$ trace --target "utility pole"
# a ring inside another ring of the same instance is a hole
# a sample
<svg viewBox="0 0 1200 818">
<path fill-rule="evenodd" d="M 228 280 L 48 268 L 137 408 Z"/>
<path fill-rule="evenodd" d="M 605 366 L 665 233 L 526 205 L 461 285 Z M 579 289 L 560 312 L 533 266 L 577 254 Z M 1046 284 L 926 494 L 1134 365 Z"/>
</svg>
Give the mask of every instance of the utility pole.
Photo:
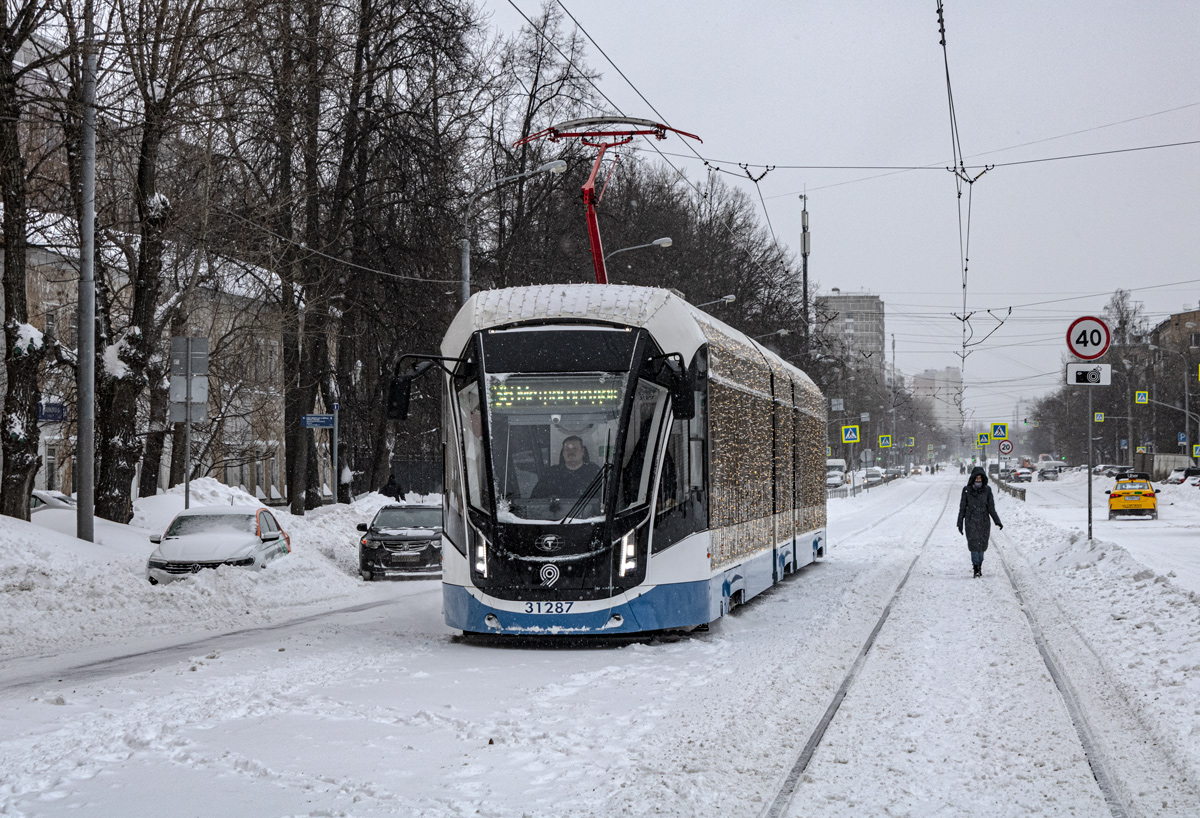
<svg viewBox="0 0 1200 818">
<path fill-rule="evenodd" d="M 77 498 L 77 538 L 90 542 L 94 541 L 94 527 L 95 359 L 95 296 L 94 263 L 95 187 L 95 95 L 98 58 L 94 46 L 93 3 L 89 0 L 84 7 L 84 56 L 83 75 L 81 171 L 82 195 L 80 263 L 80 279 L 78 297 L 77 394 L 77 437 L 75 475 Z"/>
<path fill-rule="evenodd" d="M 896 401 L 896 370 L 895 347 L 895 337 L 893 332 L 892 337 L 892 362 L 891 385 L 891 435 L 894 448 L 897 440 L 896 435 L 895 413 Z M 894 466 L 894 459 L 889 451 L 889 458 Z"/>
<path fill-rule="evenodd" d="M 808 258 L 810 251 L 810 236 L 808 228 L 808 212 L 806 208 L 807 195 L 803 194 L 799 196 L 802 202 L 802 223 L 801 246 L 802 268 L 802 313 L 803 333 L 802 346 L 806 367 L 808 363 L 808 355 L 810 351 L 810 323 L 809 300 L 808 271 Z"/>
</svg>

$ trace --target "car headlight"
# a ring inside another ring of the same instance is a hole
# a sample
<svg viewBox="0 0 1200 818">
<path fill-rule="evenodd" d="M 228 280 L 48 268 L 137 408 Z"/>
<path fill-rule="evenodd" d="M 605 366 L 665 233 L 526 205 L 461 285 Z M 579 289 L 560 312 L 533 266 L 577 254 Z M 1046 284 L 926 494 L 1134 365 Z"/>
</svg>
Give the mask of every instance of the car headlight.
<svg viewBox="0 0 1200 818">
<path fill-rule="evenodd" d="M 243 559 L 231 560 L 227 560 L 224 564 L 232 566 L 249 566 L 253 565 L 255 561 L 253 557 L 248 557 Z"/>
<path fill-rule="evenodd" d="M 614 543 L 618 550 L 618 557 L 619 575 L 623 577 L 630 571 L 635 570 L 637 566 L 636 557 L 636 528 L 628 532 Z"/>
<path fill-rule="evenodd" d="M 165 562 L 153 559 L 148 560 L 148 567 L 152 569 L 165 569 L 167 564 Z"/>
<path fill-rule="evenodd" d="M 484 578 L 487 578 L 487 551 L 488 543 L 485 537 L 476 529 L 472 528 L 475 535 L 475 571 Z"/>
</svg>

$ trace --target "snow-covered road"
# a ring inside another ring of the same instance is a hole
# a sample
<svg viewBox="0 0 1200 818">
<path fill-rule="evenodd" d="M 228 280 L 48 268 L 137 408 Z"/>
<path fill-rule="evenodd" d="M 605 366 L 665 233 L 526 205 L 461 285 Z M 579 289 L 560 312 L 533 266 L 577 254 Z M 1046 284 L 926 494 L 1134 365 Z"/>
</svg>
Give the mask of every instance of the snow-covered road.
<svg viewBox="0 0 1200 818">
<path fill-rule="evenodd" d="M 1196 815 L 1200 806 L 1190 780 L 1200 766 L 1200 599 L 1113 544 L 1089 546 L 1048 508 L 998 497 L 1004 528 L 979 580 L 971 579 L 967 552 L 953 525 L 960 477 L 906 479 L 830 506 L 830 555 L 724 619 L 706 634 L 631 643 L 498 645 L 463 642 L 442 624 L 438 583 L 344 584 L 341 602 L 274 611 L 269 620 L 202 637 L 176 617 L 176 638 L 159 626 L 139 641 L 128 624 L 109 642 L 90 634 L 86 646 L 0 662 L 0 815 L 460 816 L 759 815 L 770 805 L 911 564 L 912 572 L 793 795 L 789 815 L 1110 815 L 1075 728 L 998 557 L 1002 551 L 1080 701 L 1129 815 Z M 235 603 L 256 593 L 273 600 L 281 591 L 247 586 Z M 259 586 L 296 580 L 283 573 L 258 580 Z M 204 605 L 184 590 L 171 603 Z M 34 605 L 13 627 L 38 616 Z"/>
</svg>

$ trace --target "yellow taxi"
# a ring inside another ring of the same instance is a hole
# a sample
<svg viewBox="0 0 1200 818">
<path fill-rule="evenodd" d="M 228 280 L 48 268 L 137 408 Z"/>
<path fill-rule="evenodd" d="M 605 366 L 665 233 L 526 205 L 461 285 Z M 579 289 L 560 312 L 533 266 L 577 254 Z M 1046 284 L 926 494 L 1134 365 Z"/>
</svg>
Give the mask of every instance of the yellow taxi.
<svg viewBox="0 0 1200 818">
<path fill-rule="evenodd" d="M 1147 479 L 1118 479 L 1111 490 L 1106 492 L 1109 496 L 1108 506 L 1110 520 L 1122 515 L 1148 516 L 1152 519 L 1157 519 L 1157 510 L 1156 491 Z"/>
</svg>

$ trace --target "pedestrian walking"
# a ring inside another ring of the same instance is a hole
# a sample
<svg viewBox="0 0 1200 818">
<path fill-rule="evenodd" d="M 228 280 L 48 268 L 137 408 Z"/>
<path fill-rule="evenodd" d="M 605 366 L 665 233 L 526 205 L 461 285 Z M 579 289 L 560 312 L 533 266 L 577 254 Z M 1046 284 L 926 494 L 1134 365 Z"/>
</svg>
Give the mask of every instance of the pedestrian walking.
<svg viewBox="0 0 1200 818">
<path fill-rule="evenodd" d="M 967 484 L 962 490 L 957 525 L 960 534 L 965 533 L 971 556 L 974 577 L 982 576 L 981 568 L 989 540 L 991 522 L 994 521 L 999 529 L 1003 530 L 1003 526 L 995 510 L 994 498 L 984 468 L 977 465 L 972 471 Z"/>
<path fill-rule="evenodd" d="M 388 481 L 381 490 L 381 494 L 392 499 L 399 499 L 400 491 L 395 479 L 395 475 L 389 475 Z"/>
</svg>

